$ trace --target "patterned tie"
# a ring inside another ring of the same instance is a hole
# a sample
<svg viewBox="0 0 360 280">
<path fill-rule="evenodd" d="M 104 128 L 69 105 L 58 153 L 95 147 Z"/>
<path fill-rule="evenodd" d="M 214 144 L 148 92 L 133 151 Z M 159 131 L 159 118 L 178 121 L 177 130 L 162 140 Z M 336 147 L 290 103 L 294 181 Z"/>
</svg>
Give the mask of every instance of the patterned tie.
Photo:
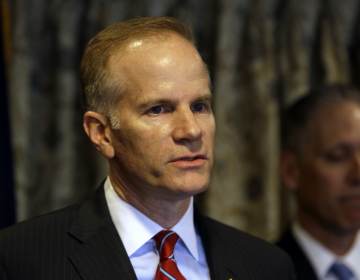
<svg viewBox="0 0 360 280">
<path fill-rule="evenodd" d="M 176 243 L 179 238 L 175 232 L 167 230 L 161 231 L 153 237 L 156 243 L 156 246 L 160 256 L 160 261 L 155 276 L 155 280 L 186 280 L 179 270 L 175 261 L 173 252 Z"/>
<path fill-rule="evenodd" d="M 330 267 L 329 272 L 336 276 L 338 280 L 350 280 L 354 279 L 354 275 L 350 268 L 348 267 L 344 264 L 340 262 L 336 262 Z"/>
</svg>

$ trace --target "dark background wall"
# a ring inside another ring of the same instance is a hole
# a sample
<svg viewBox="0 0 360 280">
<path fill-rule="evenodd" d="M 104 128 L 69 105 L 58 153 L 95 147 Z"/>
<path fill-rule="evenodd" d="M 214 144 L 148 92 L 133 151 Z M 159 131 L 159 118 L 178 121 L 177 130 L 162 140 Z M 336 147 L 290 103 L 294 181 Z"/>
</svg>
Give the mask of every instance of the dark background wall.
<svg viewBox="0 0 360 280">
<path fill-rule="evenodd" d="M 210 191 L 201 197 L 201 205 L 207 213 L 223 221 L 268 239 L 276 238 L 290 208 L 289 197 L 282 192 L 278 176 L 277 160 L 279 149 L 279 110 L 302 94 L 310 86 L 326 83 L 339 82 L 359 83 L 360 6 L 357 0 L 302 0 L 154 0 L 148 1 L 126 0 L 16 0 L 10 1 L 2 0 L 10 5 L 7 13 L 11 27 L 10 34 L 5 41 L 12 51 L 7 56 L 9 113 L 11 118 L 11 138 L 18 219 L 20 220 L 61 207 L 82 198 L 97 185 L 106 174 L 106 166 L 88 142 L 82 130 L 78 71 L 80 58 L 87 40 L 103 27 L 113 22 L 136 16 L 168 15 L 177 17 L 192 25 L 200 51 L 209 66 L 213 79 L 217 125 L 217 161 Z"/>
</svg>

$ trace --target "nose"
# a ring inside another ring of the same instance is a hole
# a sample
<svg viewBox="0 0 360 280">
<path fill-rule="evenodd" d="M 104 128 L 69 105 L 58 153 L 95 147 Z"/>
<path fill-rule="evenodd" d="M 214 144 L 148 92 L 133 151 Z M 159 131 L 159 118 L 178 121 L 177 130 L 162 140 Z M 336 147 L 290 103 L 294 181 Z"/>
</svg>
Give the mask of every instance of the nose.
<svg viewBox="0 0 360 280">
<path fill-rule="evenodd" d="M 185 144 L 189 143 L 193 143 L 202 138 L 202 130 L 199 124 L 195 114 L 190 109 L 186 109 L 179 112 L 175 114 L 174 119 L 173 138 L 175 142 Z"/>
</svg>

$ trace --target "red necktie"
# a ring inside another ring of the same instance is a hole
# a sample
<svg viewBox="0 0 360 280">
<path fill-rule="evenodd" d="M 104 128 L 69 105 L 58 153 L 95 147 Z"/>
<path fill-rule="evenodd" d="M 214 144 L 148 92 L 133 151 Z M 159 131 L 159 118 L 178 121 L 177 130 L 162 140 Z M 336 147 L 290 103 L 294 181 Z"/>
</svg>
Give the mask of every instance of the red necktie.
<svg viewBox="0 0 360 280">
<path fill-rule="evenodd" d="M 155 243 L 160 256 L 160 261 L 155 276 L 155 280 L 186 280 L 179 270 L 175 261 L 173 252 L 176 243 L 179 237 L 175 232 L 167 230 L 163 230 L 154 236 Z"/>
</svg>

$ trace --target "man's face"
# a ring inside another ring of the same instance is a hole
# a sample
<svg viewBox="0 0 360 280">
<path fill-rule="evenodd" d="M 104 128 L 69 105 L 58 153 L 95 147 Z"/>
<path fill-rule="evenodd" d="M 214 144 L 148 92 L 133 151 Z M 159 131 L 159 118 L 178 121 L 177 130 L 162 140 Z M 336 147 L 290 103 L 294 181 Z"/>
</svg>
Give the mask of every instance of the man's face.
<svg viewBox="0 0 360 280">
<path fill-rule="evenodd" d="M 171 35 L 167 38 L 156 40 L 152 39 L 132 41 L 127 47 L 124 54 L 112 56 L 108 66 L 113 80 L 120 79 L 126 89 L 117 106 L 116 114 L 119 126 L 113 129 L 112 139 L 115 152 L 115 157 L 110 161 L 121 183 L 143 195 L 163 195 L 178 198 L 187 197 L 205 190 L 209 182 L 210 173 L 213 162 L 213 141 L 215 129 L 215 124 L 211 106 L 211 97 L 209 77 L 206 69 L 198 53 L 190 43 L 175 35 Z"/>
<path fill-rule="evenodd" d="M 307 126 L 302 147 L 300 152 L 296 159 L 296 175 L 295 182 L 296 192 L 299 208 L 299 219 L 308 224 L 316 224 L 323 228 L 342 234 L 353 232 L 360 228 L 360 105 L 351 102 L 344 101 L 334 104 L 327 104 L 315 113 Z"/>
</svg>

